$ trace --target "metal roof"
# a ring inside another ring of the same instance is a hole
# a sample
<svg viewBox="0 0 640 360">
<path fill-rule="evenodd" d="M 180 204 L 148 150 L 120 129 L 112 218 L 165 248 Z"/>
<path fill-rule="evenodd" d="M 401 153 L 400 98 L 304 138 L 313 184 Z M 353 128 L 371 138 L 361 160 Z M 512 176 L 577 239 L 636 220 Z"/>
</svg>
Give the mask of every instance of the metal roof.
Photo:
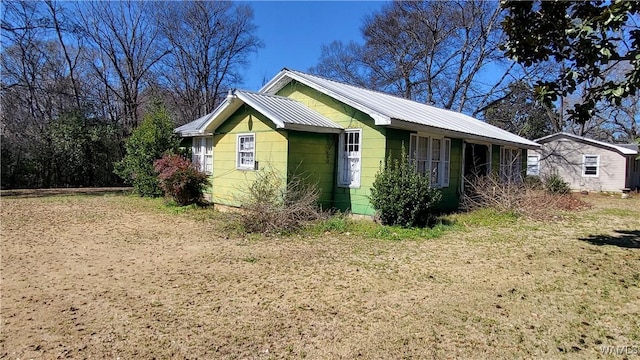
<svg viewBox="0 0 640 360">
<path fill-rule="evenodd" d="M 270 119 L 279 128 L 290 128 L 295 125 L 313 127 L 336 129 L 343 129 L 343 127 L 307 107 L 301 103 L 293 99 L 279 96 L 242 90 L 236 90 L 235 96 L 250 106 Z"/>
<path fill-rule="evenodd" d="M 181 136 L 185 136 L 204 135 L 203 127 L 208 121 L 212 116 L 215 112 L 212 112 L 201 117 L 195 120 L 183 125 L 178 127 L 173 131 Z"/>
<path fill-rule="evenodd" d="M 551 141 L 556 138 L 562 137 L 566 138 L 570 138 L 580 142 L 587 143 L 612 150 L 624 155 L 638 155 L 638 147 L 636 144 L 634 149 L 630 146 L 635 144 L 621 144 L 617 145 L 605 142 L 595 140 L 564 132 L 560 132 L 554 134 L 543 137 L 535 140 L 537 142 L 542 144 Z"/>
<path fill-rule="evenodd" d="M 374 120 L 376 125 L 398 126 L 403 122 L 421 125 L 429 128 L 444 130 L 455 134 L 459 134 L 464 138 L 478 138 L 503 142 L 531 148 L 538 148 L 539 144 L 464 114 L 431 106 L 384 93 L 366 89 L 313 75 L 287 69 L 283 70 L 260 90 L 261 93 L 275 94 L 293 79 L 359 110 L 371 116 Z"/>
<path fill-rule="evenodd" d="M 184 137 L 193 136 L 199 136 L 211 134 L 224 121 L 243 104 L 248 105 L 271 120 L 277 128 L 314 132 L 339 132 L 344 128 L 316 112 L 293 99 L 274 95 L 253 92 L 242 90 L 236 90 L 230 93 L 225 100 L 211 113 L 175 129 L 174 132 Z"/>
</svg>

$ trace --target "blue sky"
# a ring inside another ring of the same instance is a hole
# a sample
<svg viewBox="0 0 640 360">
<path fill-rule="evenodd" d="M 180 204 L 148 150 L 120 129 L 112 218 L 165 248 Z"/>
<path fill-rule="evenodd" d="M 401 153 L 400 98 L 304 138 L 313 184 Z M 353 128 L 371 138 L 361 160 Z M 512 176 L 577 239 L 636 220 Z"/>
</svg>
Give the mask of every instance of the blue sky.
<svg viewBox="0 0 640 360">
<path fill-rule="evenodd" d="M 251 59 L 251 63 L 244 76 L 244 84 L 240 87 L 247 90 L 257 91 L 262 85 L 264 79 L 269 80 L 279 72 L 283 67 L 303 71 L 317 64 L 323 44 L 328 44 L 335 40 L 346 42 L 353 40 L 358 42 L 362 39 L 360 29 L 363 17 L 377 11 L 383 6 L 384 2 L 380 1 L 252 1 L 247 3 L 253 7 L 255 17 L 254 21 L 258 28 L 258 35 L 263 41 L 265 46 Z"/>
</svg>

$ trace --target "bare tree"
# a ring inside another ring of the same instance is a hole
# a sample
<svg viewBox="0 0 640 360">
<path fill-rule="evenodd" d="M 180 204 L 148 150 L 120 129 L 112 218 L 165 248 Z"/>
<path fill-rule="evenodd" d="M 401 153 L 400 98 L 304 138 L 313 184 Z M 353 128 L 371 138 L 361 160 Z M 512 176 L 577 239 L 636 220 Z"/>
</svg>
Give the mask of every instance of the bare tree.
<svg viewBox="0 0 640 360">
<path fill-rule="evenodd" d="M 491 100 L 486 91 L 487 87 L 497 94 L 510 82 L 505 73 L 511 69 L 511 63 L 503 64 L 504 60 L 498 47 L 502 34 L 499 24 L 500 10 L 497 3 L 473 0 L 469 1 L 418 1 L 394 2 L 383 7 L 381 11 L 365 18 L 362 29 L 365 43 L 361 45 L 351 44 L 347 46 L 337 43 L 324 47 L 320 62 L 312 71 L 327 76 L 342 74 L 341 79 L 357 85 L 372 85 L 377 89 L 415 100 L 442 107 L 472 113 Z M 493 71 L 494 82 L 482 83 L 480 77 L 484 71 Z M 499 65 L 489 69 L 490 64 Z"/>
<path fill-rule="evenodd" d="M 155 14 L 162 36 L 173 52 L 162 60 L 162 67 L 158 79 L 163 85 L 168 86 L 173 95 L 174 101 L 181 115 L 180 122 L 187 122 L 213 111 L 227 92 L 229 88 L 242 82 L 241 72 L 248 63 L 249 56 L 261 47 L 262 43 L 255 34 L 257 28 L 253 22 L 253 11 L 249 6 L 242 4 L 238 5 L 231 2 L 197 1 L 159 3 Z"/>
<path fill-rule="evenodd" d="M 153 20 L 149 15 L 152 4 L 128 0 L 119 2 L 100 2 L 78 3 L 77 8 L 79 29 L 89 45 L 93 47 L 93 52 L 88 52 L 88 59 L 98 79 L 103 83 L 106 106 L 113 106 L 112 101 L 117 100 L 122 110 L 122 118 L 118 119 L 127 133 L 139 123 L 140 100 L 139 96 L 145 85 L 145 79 L 150 74 L 152 69 L 170 50 L 159 46 L 159 31 Z"/>
</svg>

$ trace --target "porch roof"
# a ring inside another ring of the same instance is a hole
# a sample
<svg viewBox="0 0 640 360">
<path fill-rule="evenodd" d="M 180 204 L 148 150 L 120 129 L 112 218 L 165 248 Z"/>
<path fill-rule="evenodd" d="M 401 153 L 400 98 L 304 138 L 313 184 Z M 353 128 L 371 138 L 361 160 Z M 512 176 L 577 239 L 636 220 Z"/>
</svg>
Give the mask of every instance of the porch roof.
<svg viewBox="0 0 640 360">
<path fill-rule="evenodd" d="M 343 127 L 305 106 L 301 103 L 293 99 L 274 95 L 252 92 L 244 90 L 235 90 L 229 94 L 222 104 L 211 113 L 173 130 L 181 136 L 202 136 L 211 133 L 231 115 L 245 103 L 269 119 L 277 128 L 322 133 L 339 133 Z"/>
</svg>

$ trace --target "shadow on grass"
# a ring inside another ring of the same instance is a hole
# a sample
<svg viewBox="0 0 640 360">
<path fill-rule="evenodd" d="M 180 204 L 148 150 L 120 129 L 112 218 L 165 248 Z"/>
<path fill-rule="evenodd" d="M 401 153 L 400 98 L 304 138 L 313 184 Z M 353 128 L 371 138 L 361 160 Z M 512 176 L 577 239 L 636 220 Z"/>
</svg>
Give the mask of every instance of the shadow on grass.
<svg viewBox="0 0 640 360">
<path fill-rule="evenodd" d="M 595 245 L 611 245 L 625 248 L 629 248 L 640 249 L 640 230 L 615 230 L 616 234 L 612 235 L 591 235 L 586 238 L 580 238 L 580 240 L 588 242 Z"/>
</svg>

